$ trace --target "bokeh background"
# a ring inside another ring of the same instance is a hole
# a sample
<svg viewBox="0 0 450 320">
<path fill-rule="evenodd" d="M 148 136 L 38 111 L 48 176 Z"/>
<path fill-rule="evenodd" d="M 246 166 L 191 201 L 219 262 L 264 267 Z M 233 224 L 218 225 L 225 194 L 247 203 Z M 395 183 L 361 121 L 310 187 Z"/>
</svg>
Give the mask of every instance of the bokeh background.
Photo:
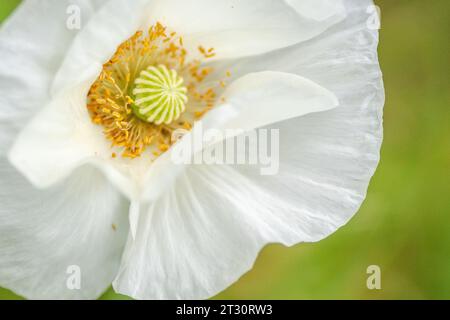
<svg viewBox="0 0 450 320">
<path fill-rule="evenodd" d="M 270 245 L 262 251 L 253 269 L 232 286 L 215 298 L 222 299 L 450 299 L 450 69 L 449 64 L 450 0 L 379 0 L 375 3 L 381 7 L 382 21 L 381 38 L 379 52 L 386 90 L 385 122 L 385 135 L 380 164 L 370 186 L 367 198 L 361 209 L 350 223 L 328 238 L 318 243 L 302 244 L 289 248 L 278 245 Z M 366 268 L 374 264 L 380 266 L 382 273 L 382 290 L 368 290 L 366 286 Z M 0 21 L 4 20 L 21 0 L 0 0 Z M 0 289 L 0 299 L 21 299 L 8 290 Z M 127 299 L 109 290 L 101 299 Z"/>
</svg>

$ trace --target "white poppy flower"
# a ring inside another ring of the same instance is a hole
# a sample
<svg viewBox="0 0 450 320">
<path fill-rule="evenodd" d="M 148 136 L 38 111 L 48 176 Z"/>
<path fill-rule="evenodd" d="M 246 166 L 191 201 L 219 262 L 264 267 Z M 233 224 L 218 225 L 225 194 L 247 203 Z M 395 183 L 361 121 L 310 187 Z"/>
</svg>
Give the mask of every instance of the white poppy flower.
<svg viewBox="0 0 450 320">
<path fill-rule="evenodd" d="M 365 197 L 369 181 L 378 163 L 382 134 L 383 87 L 377 56 L 378 31 L 368 27 L 370 0 L 132 0 L 27 0 L 2 26 L 0 35 L 0 284 L 27 298 L 56 298 L 61 299 L 96 298 L 112 283 L 116 291 L 139 299 L 208 298 L 223 290 L 250 269 L 259 251 L 268 243 L 292 244 L 322 240 L 346 223 L 358 209 Z M 169 156 L 173 149 L 166 135 L 178 127 L 191 128 L 195 120 L 211 127 L 275 128 L 280 130 L 280 171 L 275 176 L 261 176 L 258 165 L 174 165 Z M 68 4 L 78 6 L 81 14 L 81 30 L 67 28 Z M 67 287 L 68 266 L 78 266 L 81 273 L 80 289 Z"/>
</svg>

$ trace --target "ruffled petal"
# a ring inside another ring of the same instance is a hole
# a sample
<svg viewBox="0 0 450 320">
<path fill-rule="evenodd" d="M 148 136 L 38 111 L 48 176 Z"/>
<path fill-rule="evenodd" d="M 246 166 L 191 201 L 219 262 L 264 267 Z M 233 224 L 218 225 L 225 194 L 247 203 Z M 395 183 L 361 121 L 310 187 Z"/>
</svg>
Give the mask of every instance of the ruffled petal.
<svg viewBox="0 0 450 320">
<path fill-rule="evenodd" d="M 126 196 L 130 199 L 138 197 L 143 174 L 148 171 L 150 167 L 147 160 L 143 157 L 135 159 L 113 158 L 110 142 L 105 138 L 101 128 L 92 122 L 86 107 L 86 97 L 91 83 L 85 83 L 56 97 L 35 116 L 18 135 L 8 153 L 8 158 L 11 164 L 29 180 L 36 188 L 45 189 L 58 183 L 71 175 L 75 169 L 87 164 L 97 168 Z"/>
<path fill-rule="evenodd" d="M 336 97 L 333 93 L 311 81 L 300 76 L 293 74 L 269 71 L 264 72 L 250 73 L 232 82 L 223 95 L 228 104 L 218 108 L 206 116 L 205 121 L 212 127 L 219 128 L 219 125 L 210 120 L 209 117 L 216 118 L 222 118 L 221 113 L 224 108 L 231 109 L 236 116 L 228 120 L 224 127 L 247 130 L 251 130 L 257 128 L 270 124 L 298 117 L 307 114 L 329 110 L 337 107 L 339 103 Z"/>
<path fill-rule="evenodd" d="M 140 299 L 204 299 L 210 297 L 238 279 L 242 273 L 250 269 L 260 248 L 261 238 L 255 233 L 257 226 L 253 226 L 247 215 L 241 216 L 234 203 L 222 195 L 228 191 L 230 196 L 239 190 L 218 190 L 217 180 L 209 181 L 209 177 L 203 173 L 204 166 L 179 177 L 164 195 L 145 209 L 139 217 L 135 239 L 130 237 L 123 257 L 123 261 L 117 279 L 112 283 L 115 291 Z M 247 199 L 241 205 L 246 206 Z"/>
<path fill-rule="evenodd" d="M 134 160 L 132 164 L 127 160 L 119 159 L 111 161 L 111 152 L 106 142 L 98 139 L 101 135 L 88 120 L 87 113 L 82 107 L 85 90 L 99 74 L 103 63 L 109 59 L 119 44 L 129 37 L 142 26 L 163 17 L 175 17 L 175 12 L 184 12 L 185 2 L 139 0 L 131 2 L 117 1 L 110 1 L 97 11 L 89 24 L 79 32 L 59 69 L 52 86 L 53 100 L 48 109 L 36 118 L 21 135 L 10 156 L 13 163 L 38 187 L 46 187 L 69 175 L 74 168 L 85 163 L 91 163 L 101 168 L 114 184 L 130 198 L 139 198 L 140 187 L 147 182 L 142 178 L 149 169 L 144 160 Z M 245 34 L 244 28 L 268 34 L 267 29 L 273 30 L 272 37 L 279 39 L 289 26 L 277 25 L 287 21 L 286 14 L 292 23 L 302 21 L 292 7 L 277 1 L 267 1 L 263 7 L 259 1 L 255 1 L 251 4 L 232 3 L 233 9 L 226 14 L 236 16 L 238 28 L 232 31 Z M 60 116 L 50 114 L 54 112 L 67 112 L 63 97 L 74 96 L 78 104 L 77 109 L 82 117 L 72 117 L 68 114 Z M 199 34 L 202 28 L 216 34 L 218 30 L 211 29 L 205 24 L 212 19 L 205 17 L 198 20 L 204 21 L 193 29 L 189 29 L 190 24 L 182 28 L 183 33 Z M 224 13 L 216 10 L 228 8 L 230 4 L 222 1 L 213 5 L 208 2 L 197 2 L 199 7 L 207 6 L 207 10 L 222 17 Z M 38 149 L 50 151 L 35 161 L 31 161 L 26 151 L 34 149 Z M 267 18 L 270 10 L 277 10 L 277 17 L 272 26 Z M 228 19 L 221 19 L 223 25 L 215 24 L 217 28 L 227 29 Z M 315 33 L 319 30 L 312 26 L 303 26 L 300 28 Z M 282 84 L 270 83 L 278 92 Z M 50 126 L 45 124 L 51 118 L 55 124 Z M 280 114 L 280 119 L 292 116 L 289 114 Z M 243 21 L 248 14 L 251 18 L 250 22 Z M 62 142 L 65 147 L 55 147 Z M 235 84 L 234 89 L 244 81 Z M 47 161 L 52 158 L 56 164 Z M 41 149 L 39 144 L 46 143 Z M 178 24 L 183 19 L 176 19 Z M 297 36 L 302 34 L 293 31 Z M 186 23 L 193 20 L 187 18 Z M 322 21 L 320 29 L 324 28 Z M 192 10 L 185 15 L 192 14 Z M 129 19 L 130 15 L 136 18 Z M 290 76 L 285 75 L 285 80 Z"/>
<path fill-rule="evenodd" d="M 35 76 L 46 76 L 45 80 L 29 79 L 30 75 L 24 72 L 13 74 L 3 71 L 5 83 L 17 79 L 16 83 L 7 87 L 12 89 L 3 95 L 9 100 L 2 110 L 6 111 L 3 116 L 5 123 L 14 122 L 18 112 L 8 112 L 9 108 L 19 110 L 24 103 L 29 104 L 35 114 L 31 121 L 21 121 L 20 129 L 24 128 L 9 151 L 9 159 L 37 188 L 46 188 L 69 176 L 78 167 L 88 163 L 99 168 L 129 199 L 136 196 L 141 173 L 148 167 L 148 162 L 143 159 L 134 159 L 132 166 L 129 159 L 119 159 L 115 161 L 111 158 L 112 150 L 100 127 L 92 123 L 86 107 L 86 98 L 90 86 L 101 71 L 102 64 L 110 58 L 119 44 L 133 34 L 143 22 L 128 17 L 141 14 L 140 6 L 149 1 L 119 1 L 106 1 L 102 6 L 99 0 L 89 16 L 87 9 L 81 7 L 85 27 L 77 33 L 67 52 L 59 53 L 60 67 L 54 77 L 55 70 L 48 70 L 45 65 L 39 64 Z M 67 3 L 58 11 L 58 18 L 53 29 L 65 29 L 66 17 L 64 14 Z M 11 140 L 16 137 L 18 129 L 7 133 Z M 29 91 L 44 96 L 38 100 L 33 96 L 28 96 Z M 34 58 L 31 53 L 22 55 L 22 60 Z M 53 1 L 50 1 L 40 12 L 44 14 Z M 20 65 L 21 61 L 13 60 L 11 65 Z M 28 86 L 20 87 L 20 84 L 26 82 Z M 64 23 L 64 28 L 60 28 L 60 23 Z M 40 48 L 36 42 L 36 52 Z M 44 25 L 43 33 L 48 26 Z M 23 89 L 25 95 L 20 95 Z M 25 102 L 22 96 L 27 97 Z"/>
<path fill-rule="evenodd" d="M 197 56 L 199 45 L 214 47 L 217 54 L 214 59 L 227 59 L 259 54 L 285 47 L 313 38 L 344 18 L 346 13 L 340 5 L 327 7 L 322 4 L 318 7 L 309 0 L 292 0 L 288 3 L 275 0 L 255 0 L 251 1 L 223 0 L 212 1 L 196 0 L 194 3 L 180 0 L 137 0 L 133 1 L 111 0 L 101 9 L 91 23 L 86 26 L 75 41 L 56 77 L 52 92 L 58 92 L 75 83 L 79 83 L 97 76 L 103 63 L 109 59 L 119 45 L 138 30 L 146 30 L 150 25 L 161 22 L 184 37 L 186 47 L 191 56 Z M 301 8 L 311 7 L 316 9 L 298 12 L 298 3 L 302 3 Z M 340 4 L 341 0 L 334 0 Z M 321 19 L 316 18 L 321 14 Z"/>
<path fill-rule="evenodd" d="M 223 133 L 222 138 L 230 138 L 233 132 L 237 134 L 255 129 L 270 124 L 316 112 L 321 112 L 332 109 L 338 106 L 338 101 L 333 93 L 305 78 L 292 74 L 266 71 L 248 74 L 234 81 L 224 92 L 226 103 L 213 109 L 200 121 L 196 124 L 191 132 L 180 140 L 177 146 L 158 159 L 147 172 L 143 179 L 145 188 L 142 193 L 141 201 L 151 201 L 159 197 L 166 189 L 177 175 L 183 171 L 183 165 L 172 160 L 176 155 L 177 150 L 189 148 L 193 154 L 199 152 L 213 144 L 219 142 L 220 137 L 206 144 L 190 145 L 193 138 L 198 135 L 202 135 L 208 130 L 219 130 Z"/>
<path fill-rule="evenodd" d="M 136 32 L 140 30 L 146 19 L 146 9 L 151 1 L 147 0 L 121 1 L 123 0 L 109 0 L 95 12 L 94 16 L 86 26 L 78 33 L 66 55 L 64 60 L 55 77 L 51 90 L 53 94 L 58 94 L 82 83 L 88 82 L 93 83 L 100 73 L 102 69 L 103 64 L 109 60 L 117 49 L 120 44 L 129 38 Z"/>
<path fill-rule="evenodd" d="M 345 12 L 345 9 L 343 1 L 329 0 L 285 0 L 286 3 L 294 8 L 297 12 L 300 15 L 316 21 L 323 21 L 332 18 L 334 15 Z"/>
<path fill-rule="evenodd" d="M 16 293 L 30 299 L 94 299 L 100 296 L 108 287 L 116 274 L 128 231 L 127 203 L 102 175 L 93 168 L 79 168 L 73 176 L 62 184 L 45 190 L 36 190 L 21 176 L 12 169 L 3 159 L 0 163 L 1 182 L 0 187 L 0 200 L 2 204 L 0 211 L 0 285 L 10 289 Z M 76 276 L 80 274 L 80 288 L 71 286 Z"/>
<path fill-rule="evenodd" d="M 244 175 L 227 166 L 199 166 L 190 168 L 178 178 L 170 189 L 139 216 L 135 238 L 129 238 L 117 279 L 112 283 L 117 292 L 139 299 L 207 299 L 223 290 L 251 268 L 260 249 L 268 243 L 277 242 L 289 245 L 303 241 L 316 241 L 325 237 L 346 221 L 346 215 L 342 212 L 338 214 L 320 212 L 317 207 L 319 203 L 318 187 L 293 189 L 302 185 L 288 185 L 289 194 L 282 197 L 272 190 L 265 190 Z M 333 198 L 323 203 L 324 210 L 345 208 L 346 203 L 338 196 L 348 196 L 347 191 L 337 191 Z M 306 194 L 295 201 L 286 202 L 286 197 L 293 198 L 298 197 L 302 193 Z M 327 191 L 320 200 L 327 199 L 332 192 Z M 339 208 L 332 206 L 336 203 L 342 203 Z M 355 195 L 355 203 L 361 200 Z"/>
<path fill-rule="evenodd" d="M 51 99 L 49 94 L 51 81 L 77 31 L 66 29 L 66 10 L 69 4 L 77 4 L 83 12 L 83 23 L 87 23 L 92 14 L 105 1 L 72 1 L 51 0 L 35 1 L 24 1 L 2 28 L 0 34 L 0 126 L 0 211 L 0 285 L 8 288 L 25 297 L 38 299 L 47 298 L 59 299 L 84 298 L 96 298 L 108 287 L 117 269 L 128 228 L 126 212 L 128 206 L 124 200 L 97 171 L 91 168 L 82 167 L 70 178 L 50 189 L 36 190 L 7 162 L 6 154 L 17 134 L 37 112 L 41 112 Z M 81 289 L 69 290 L 67 284 L 73 264 L 81 269 Z M 36 150 L 27 155 L 31 158 L 43 150 Z"/>
<path fill-rule="evenodd" d="M 331 6 L 325 6 L 322 0 L 318 3 L 310 0 L 292 0 L 286 1 L 272 0 L 252 0 L 248 1 L 232 0 L 218 0 L 214 1 L 202 0 L 189 1 L 179 0 L 162 0 L 153 2 L 149 9 L 149 15 L 152 21 L 159 20 L 185 36 L 186 44 L 190 52 L 195 52 L 200 45 L 216 48 L 216 59 L 227 59 L 259 54 L 284 47 L 313 38 L 344 18 L 345 12 L 340 4 L 342 0 L 332 0 L 338 4 Z"/>
<path fill-rule="evenodd" d="M 92 126 L 86 108 L 84 107 L 85 101 L 78 101 L 82 95 L 71 92 L 55 99 L 35 116 L 32 120 L 19 134 L 9 152 L 9 161 L 38 188 L 46 188 L 67 177 L 76 168 L 87 162 L 87 158 L 95 156 L 95 146 L 92 142 L 97 142 L 96 135 L 92 135 Z"/>
<path fill-rule="evenodd" d="M 0 66 L 0 126 L 4 129 L 4 133 L 0 136 L 0 152 L 8 149 L 14 137 L 25 125 L 30 118 L 43 108 L 50 98 L 49 93 L 49 87 L 54 75 L 58 69 L 64 56 L 77 32 L 66 28 L 66 10 L 69 4 L 77 4 L 83 12 L 83 22 L 88 22 L 95 8 L 90 1 L 43 0 L 38 2 L 31 0 L 23 2 L 7 21 L 0 28 L 0 58 L 2 62 Z M 95 4 L 100 5 L 99 0 Z"/>
<path fill-rule="evenodd" d="M 372 1 L 344 1 L 348 17 L 343 23 L 322 35 L 321 38 L 275 54 L 270 54 L 257 59 L 242 59 L 235 70 L 237 74 L 260 71 L 267 68 L 301 74 L 333 92 L 339 100 L 339 107 L 328 111 L 311 114 L 281 122 L 262 128 L 280 130 L 279 174 L 269 176 L 260 174 L 264 165 L 190 165 L 174 182 L 169 191 L 142 211 L 134 238 L 129 238 L 118 277 L 114 282 L 115 290 L 141 299 L 158 298 L 207 298 L 221 291 L 250 269 L 260 249 L 268 243 L 275 242 L 290 245 L 306 241 L 317 241 L 326 237 L 348 222 L 363 202 L 369 182 L 377 166 L 382 138 L 382 110 L 384 103 L 384 90 L 376 52 L 379 32 L 366 27 L 366 10 Z"/>
</svg>

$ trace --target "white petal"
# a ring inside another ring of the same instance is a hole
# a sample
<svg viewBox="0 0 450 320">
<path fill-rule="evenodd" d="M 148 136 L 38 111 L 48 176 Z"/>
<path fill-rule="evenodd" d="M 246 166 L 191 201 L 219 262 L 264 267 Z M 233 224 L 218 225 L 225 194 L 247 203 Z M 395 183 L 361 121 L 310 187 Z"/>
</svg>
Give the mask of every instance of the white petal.
<svg viewBox="0 0 450 320">
<path fill-rule="evenodd" d="M 88 24 L 79 32 L 65 58 L 55 78 L 52 88 L 52 93 L 56 94 L 69 88 L 80 84 L 89 81 L 93 82 L 99 75 L 103 64 L 109 60 L 117 49 L 119 45 L 133 35 L 144 24 L 144 20 L 147 18 L 145 13 L 150 0 L 121 1 L 123 0 L 110 0 L 98 10 L 96 12 Z"/>
<path fill-rule="evenodd" d="M 284 1 L 274 0 L 217 0 L 213 1 L 205 0 L 186 1 L 182 0 L 156 0 L 149 10 L 149 15 L 153 21 L 158 20 L 184 35 L 189 52 L 195 52 L 198 46 L 215 47 L 218 59 L 224 59 L 259 54 L 291 45 L 311 38 L 316 36 L 334 24 L 342 20 L 345 12 L 341 6 L 336 5 L 330 6 L 318 5 L 312 0 L 291 0 L 287 5 Z M 337 3 L 341 3 L 341 0 L 332 0 Z M 302 12 L 296 12 L 299 8 Z M 316 19 L 318 15 L 321 19 Z"/>
<path fill-rule="evenodd" d="M 337 14 L 345 11 L 344 5 L 343 1 L 329 0 L 285 0 L 286 3 L 291 6 L 301 15 L 307 18 L 313 19 L 318 21 L 322 21 L 330 18 Z"/>
<path fill-rule="evenodd" d="M 111 0 L 96 14 L 94 18 L 77 36 L 56 78 L 52 89 L 54 93 L 62 90 L 73 84 L 77 84 L 97 76 L 103 63 L 111 57 L 119 45 L 138 30 L 146 30 L 150 25 L 160 21 L 173 30 L 184 36 L 186 47 L 194 57 L 198 54 L 198 45 L 216 48 L 217 58 L 224 59 L 258 54 L 284 47 L 312 38 L 343 19 L 345 14 L 341 7 L 335 6 L 328 8 L 323 7 L 310 10 L 299 15 L 292 6 L 276 0 L 255 0 L 249 1 L 227 0 L 218 0 L 213 2 L 205 0 L 196 0 L 194 3 L 180 0 L 139 0 L 133 1 Z M 326 10 L 328 18 L 321 21 L 313 20 L 318 11 L 322 13 Z M 308 1 L 303 6 L 315 6 Z"/>
<path fill-rule="evenodd" d="M 110 142 L 105 138 L 101 127 L 94 124 L 91 120 L 86 107 L 86 97 L 91 83 L 87 82 L 71 89 L 56 97 L 33 118 L 20 133 L 8 153 L 9 161 L 37 188 L 47 188 L 68 177 L 77 168 L 85 164 L 90 164 L 101 170 L 120 191 L 131 199 L 137 195 L 142 173 L 146 171 L 149 163 L 144 158 L 131 160 L 122 158 L 114 160 L 111 156 L 113 151 Z"/>
<path fill-rule="evenodd" d="M 310 114 L 268 126 L 280 130 L 280 173 L 273 176 L 260 176 L 260 166 L 191 166 L 177 178 L 170 190 L 149 207 L 147 214 L 141 214 L 135 239 L 129 239 L 119 275 L 113 284 L 117 291 L 139 298 L 207 298 L 219 292 L 235 281 L 251 267 L 259 250 L 267 243 L 277 242 L 289 245 L 304 241 L 318 241 L 334 232 L 351 218 L 364 200 L 369 182 L 378 163 L 382 136 L 382 109 L 384 102 L 383 86 L 376 53 L 378 40 L 377 31 L 367 28 L 367 7 L 372 1 L 345 1 L 349 16 L 339 28 L 327 31 L 321 38 L 277 54 L 266 55 L 256 60 L 244 59 L 238 63 L 244 74 L 270 68 L 282 71 L 293 71 L 309 78 L 336 94 L 340 107 L 328 111 Z"/>
<path fill-rule="evenodd" d="M 265 190 L 259 185 L 229 167 L 223 166 L 214 167 L 198 166 L 188 170 L 185 175 L 180 176 L 172 188 L 148 208 L 140 217 L 135 239 L 129 239 L 123 258 L 121 269 L 113 285 L 116 291 L 140 299 L 205 299 L 215 295 L 237 280 L 243 274 L 251 268 L 260 249 L 268 243 L 277 242 L 290 245 L 303 241 L 317 241 L 331 233 L 339 226 L 346 222 L 348 217 L 343 213 L 347 210 L 355 210 L 355 207 L 347 208 L 339 196 L 353 196 L 344 190 L 336 190 L 336 197 L 329 200 L 330 190 L 320 198 L 320 190 L 314 185 L 299 189 L 295 189 L 300 184 L 289 184 L 289 194 L 282 197 L 272 190 Z M 334 202 L 343 203 L 338 209 L 345 209 L 337 215 L 330 211 L 323 215 L 316 207 L 322 200 L 325 210 L 333 208 Z M 354 194 L 354 204 L 361 200 L 359 196 Z M 299 200 L 287 202 L 286 198 Z M 294 181 L 283 181 L 288 184 Z"/>
<path fill-rule="evenodd" d="M 259 240 L 246 216 L 241 218 L 231 202 L 218 196 L 216 185 L 208 183 L 198 170 L 188 177 L 182 175 L 165 195 L 155 202 L 140 216 L 135 239 L 129 238 L 121 269 L 117 278 L 112 284 L 117 292 L 129 295 L 138 299 L 195 299 L 208 298 L 236 280 L 242 273 L 250 268 L 259 248 Z M 227 214 L 223 214 L 223 210 L 227 210 Z"/>
<path fill-rule="evenodd" d="M 66 177 L 78 166 L 89 163 L 101 169 L 120 190 L 131 199 L 138 197 L 143 173 L 148 169 L 148 161 L 143 157 L 139 159 L 112 159 L 110 144 L 104 137 L 101 127 L 93 124 L 89 118 L 86 106 L 86 98 L 89 87 L 98 76 L 104 62 L 108 60 L 116 50 L 118 45 L 135 33 L 145 22 L 148 0 L 127 1 L 111 0 L 97 10 L 83 29 L 79 31 L 54 79 L 51 89 L 52 99 L 36 118 L 21 133 L 9 155 L 11 161 L 36 187 L 45 188 Z M 31 155 L 30 150 L 36 150 L 36 154 Z"/>
<path fill-rule="evenodd" d="M 83 12 L 83 22 L 87 24 L 92 13 L 103 1 L 81 1 L 44 0 L 40 1 L 26 0 L 1 27 L 0 34 L 0 127 L 0 244 L 0 286 L 4 286 L 27 298 L 53 298 L 57 299 L 72 298 L 96 298 L 107 288 L 115 274 L 128 227 L 122 198 L 98 172 L 84 168 L 77 171 L 75 176 L 54 188 L 43 191 L 36 190 L 6 162 L 5 155 L 17 134 L 27 123 L 30 118 L 43 109 L 50 100 L 49 90 L 54 74 L 77 31 L 66 29 L 66 9 L 69 4 L 77 4 Z M 67 267 L 75 264 L 81 266 L 82 280 L 80 290 L 70 290 L 66 287 Z M 117 232 L 112 231 L 111 223 L 117 224 Z"/>
<path fill-rule="evenodd" d="M 90 84 L 87 83 L 57 97 L 27 125 L 17 138 L 9 154 L 10 162 L 38 188 L 46 188 L 66 177 L 76 168 L 87 163 L 93 164 L 102 170 L 121 191 L 131 199 L 139 198 L 141 193 L 140 186 L 147 185 L 145 196 L 155 198 L 169 185 L 182 168 L 176 168 L 168 156 L 162 157 L 150 167 L 143 159 L 112 159 L 110 146 L 100 129 L 92 123 L 85 106 L 85 98 Z M 205 127 L 222 128 L 220 129 L 235 128 L 248 130 L 271 123 L 306 114 L 331 109 L 337 105 L 337 101 L 333 94 L 308 80 L 298 76 L 274 72 L 265 72 L 245 76 L 232 84 L 225 94 L 229 99 L 230 104 L 216 109 L 205 118 Z M 224 123 L 224 113 L 234 111 L 234 117 Z"/>
<path fill-rule="evenodd" d="M 15 166 L 21 172 L 38 188 L 46 188 L 65 178 L 76 168 L 84 163 L 89 156 L 95 156 L 91 142 L 97 140 L 89 137 L 90 122 L 86 107 L 80 108 L 86 103 L 76 101 L 77 96 L 71 92 L 55 99 L 35 116 L 29 124 L 21 131 L 9 153 L 9 159 Z"/>
<path fill-rule="evenodd" d="M 15 12 L 5 21 L 0 30 L 0 83 L 0 126 L 5 129 L 0 138 L 0 150 L 4 152 L 10 145 L 14 137 L 30 118 L 40 110 L 49 100 L 49 87 L 55 72 L 59 68 L 62 59 L 77 31 L 66 29 L 66 9 L 69 3 L 78 5 L 83 13 L 83 22 L 87 23 L 94 9 L 90 1 L 43 0 L 38 2 L 29 0 L 23 2 Z"/>
<path fill-rule="evenodd" d="M 214 117 L 216 112 L 220 114 L 223 108 L 232 108 L 237 117 L 229 120 L 227 127 L 249 130 L 303 115 L 332 109 L 338 106 L 338 101 L 335 95 L 331 92 L 309 80 L 299 76 L 292 74 L 277 72 L 268 71 L 264 72 L 252 73 L 246 75 L 232 83 L 223 94 L 228 104 L 218 108 L 210 115 Z M 204 121 L 208 121 L 207 117 Z"/>
<path fill-rule="evenodd" d="M 224 94 L 228 102 L 212 110 L 199 122 L 194 126 L 193 131 L 178 143 L 189 143 L 191 135 L 195 136 L 197 131 L 201 135 L 206 131 L 210 129 L 225 131 L 230 129 L 237 133 L 241 130 L 247 131 L 277 122 L 311 113 L 329 110 L 337 106 L 338 102 L 334 94 L 322 87 L 306 79 L 296 75 L 278 72 L 258 72 L 260 73 L 249 74 L 237 80 L 228 87 Z M 172 162 L 172 154 L 173 148 L 154 162 L 144 177 L 143 184 L 145 188 L 142 194 L 142 198 L 147 201 L 151 201 L 163 193 L 177 175 L 183 172 L 183 165 Z M 196 154 L 208 145 L 199 145 L 199 149 L 193 150 Z"/>
<path fill-rule="evenodd" d="M 119 44 L 133 34 L 149 18 L 145 13 L 151 13 L 155 17 L 175 3 L 155 2 L 159 9 L 154 11 L 153 3 L 145 0 L 131 2 L 110 1 L 97 12 L 83 30 L 79 32 L 53 82 L 52 91 L 54 97 L 47 110 L 42 112 L 27 128 L 21 135 L 10 154 L 11 161 L 38 187 L 46 187 L 69 175 L 74 168 L 85 163 L 91 163 L 100 167 L 116 185 L 130 198 L 138 197 L 140 186 L 146 183 L 142 179 L 148 166 L 143 160 L 134 160 L 131 166 L 129 161 L 121 159 L 112 162 L 106 140 L 100 141 L 103 137 L 98 128 L 94 128 L 88 119 L 86 110 L 82 110 L 84 89 L 80 91 L 79 87 L 88 86 L 98 75 L 102 65 L 113 53 Z M 260 2 L 255 2 L 251 5 L 239 3 L 229 14 L 237 12 L 242 26 L 254 28 L 245 21 L 245 15 L 251 12 L 253 22 L 259 21 L 259 29 L 264 24 L 264 32 L 270 27 L 279 30 L 277 24 L 267 28 L 267 8 L 280 11 L 279 15 L 283 17 L 287 9 L 294 22 L 300 19 L 290 6 L 273 2 L 261 6 Z M 65 115 L 55 115 L 67 107 L 61 97 L 65 95 L 74 96 L 81 117 L 71 117 L 70 112 Z M 222 2 L 213 6 L 209 4 L 206 7 L 218 14 L 217 8 L 229 5 Z M 281 119 L 292 116 L 290 112 L 279 115 Z M 178 3 L 177 12 L 182 11 L 184 4 Z M 206 28 L 205 24 L 209 19 L 196 27 Z M 47 150 L 47 154 L 39 153 L 38 150 Z M 47 125 L 47 121 L 53 121 L 53 125 Z M 37 151 L 31 158 L 31 150 Z M 307 30 L 317 30 L 308 26 Z M 201 29 L 191 29 L 197 33 Z M 279 18 L 278 22 L 287 20 Z M 199 1 L 198 6 L 204 6 Z M 130 15 L 136 18 L 129 19 Z"/>
<path fill-rule="evenodd" d="M 0 286 L 8 288 L 20 295 L 32 299 L 93 299 L 99 297 L 108 287 L 116 274 L 128 230 L 126 202 L 102 175 L 93 168 L 80 168 L 68 181 L 46 190 L 36 190 L 1 158 L 0 163 L 1 182 L 0 187 L 0 276 Z M 72 282 L 78 271 L 70 266 L 78 266 L 81 278 L 80 289 L 69 289 L 77 282 Z"/>
</svg>

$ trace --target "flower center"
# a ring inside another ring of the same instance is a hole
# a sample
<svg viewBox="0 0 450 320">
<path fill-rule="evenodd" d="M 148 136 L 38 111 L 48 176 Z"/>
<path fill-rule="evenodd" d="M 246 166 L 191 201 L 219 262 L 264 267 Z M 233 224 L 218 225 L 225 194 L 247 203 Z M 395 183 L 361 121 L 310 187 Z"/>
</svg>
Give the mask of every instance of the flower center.
<svg viewBox="0 0 450 320">
<path fill-rule="evenodd" d="M 123 157 L 135 158 L 147 151 L 152 161 L 163 152 L 167 151 L 174 142 L 172 138 L 174 131 L 179 129 L 190 130 L 194 122 L 199 119 L 217 103 L 217 92 L 226 85 L 223 80 L 210 80 L 212 68 L 204 65 L 203 60 L 215 56 L 214 48 L 198 47 L 201 59 L 190 59 L 187 51 L 183 45 L 183 38 L 174 32 L 168 32 L 167 28 L 159 23 L 149 28 L 147 33 L 139 31 L 119 46 L 113 57 L 103 65 L 102 71 L 90 89 L 87 98 L 87 107 L 94 123 L 103 126 L 105 137 L 112 142 L 112 157 L 116 157 L 116 152 L 120 152 Z"/>
<path fill-rule="evenodd" d="M 159 125 L 163 123 L 168 125 L 179 118 L 182 112 L 184 112 L 188 101 L 187 93 L 187 89 L 183 84 L 183 80 L 174 69 L 169 69 L 164 65 L 151 66 L 141 72 L 139 77 L 135 79 L 133 93 L 135 100 L 132 108 L 135 115 L 145 121 Z"/>
</svg>

